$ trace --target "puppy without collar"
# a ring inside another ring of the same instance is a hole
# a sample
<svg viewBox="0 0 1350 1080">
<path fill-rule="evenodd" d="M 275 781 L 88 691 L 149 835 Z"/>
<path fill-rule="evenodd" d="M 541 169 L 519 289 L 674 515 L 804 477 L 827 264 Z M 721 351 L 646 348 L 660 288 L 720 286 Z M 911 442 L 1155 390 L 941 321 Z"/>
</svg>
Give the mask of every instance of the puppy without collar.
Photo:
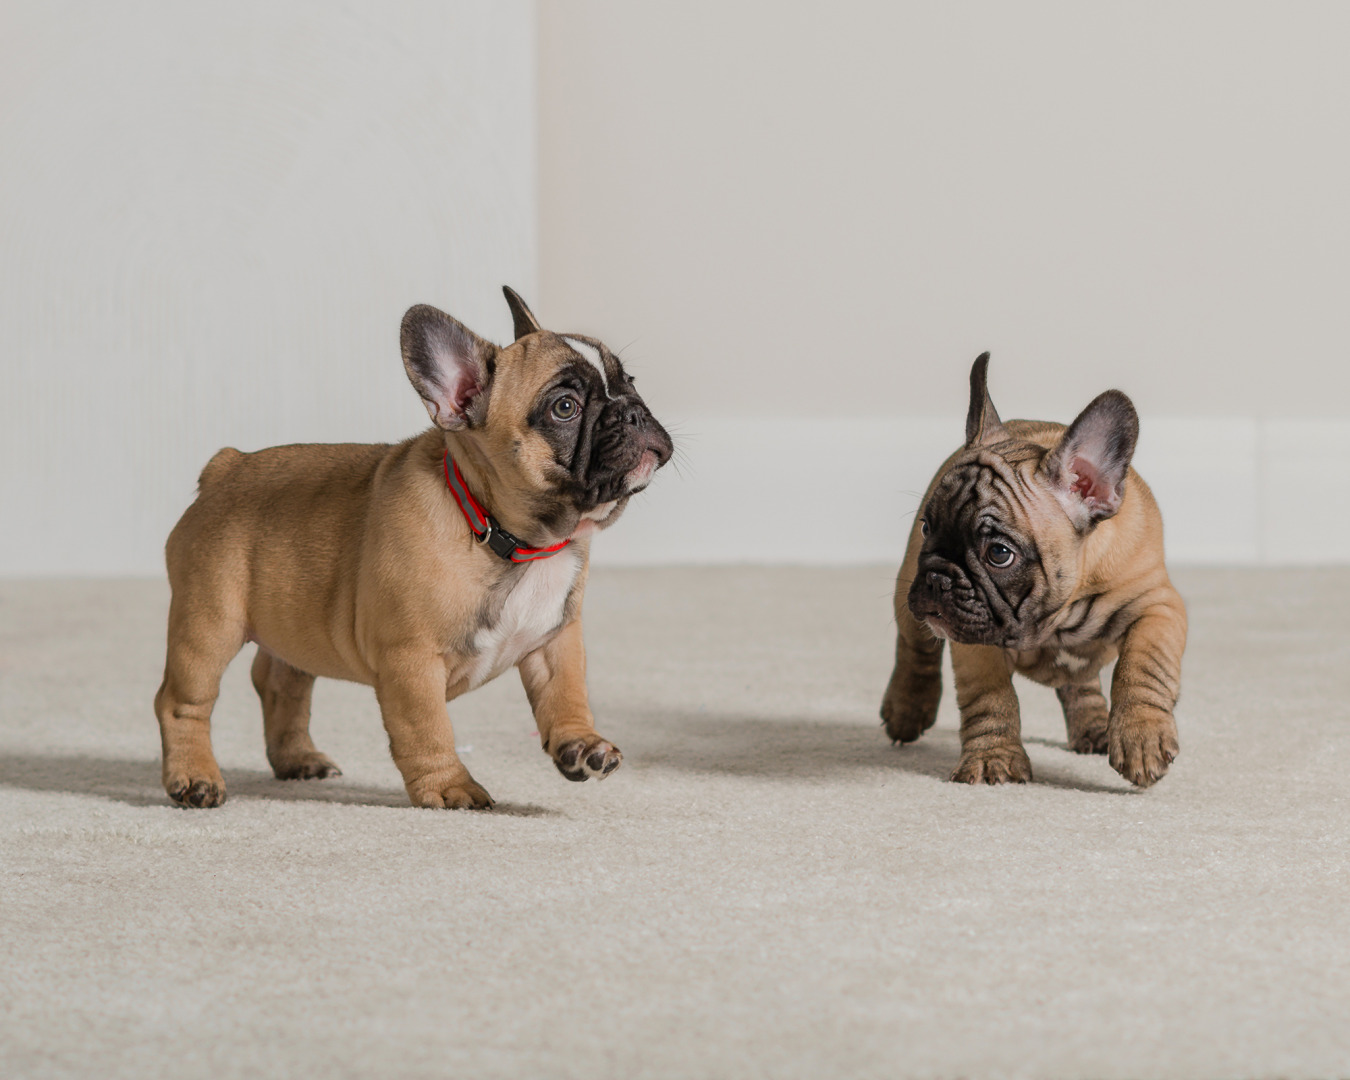
<svg viewBox="0 0 1350 1080">
<path fill-rule="evenodd" d="M 1031 780 L 1031 766 L 1021 742 L 1014 671 L 1057 689 L 1072 751 L 1109 754 L 1110 765 L 1137 786 L 1149 786 L 1163 776 L 1179 750 L 1174 719 L 1187 626 L 1185 608 L 1165 569 L 1161 516 L 1148 488 L 1130 466 L 1139 428 L 1134 408 L 1125 394 L 1110 390 L 1096 398 L 1067 429 L 1061 424 L 1000 420 L 986 389 L 988 353 L 974 362 L 965 446 L 943 464 L 924 497 L 897 581 L 894 602 L 898 630 L 895 667 L 880 710 L 887 733 L 897 742 L 915 741 L 935 720 L 941 692 L 940 662 L 944 639 L 951 641 L 963 750 L 952 780 L 991 783 Z M 1101 688 L 1100 670 L 1116 659 L 1109 710 Z"/>
<path fill-rule="evenodd" d="M 165 677 L 154 702 L 162 734 L 164 786 L 182 806 L 219 806 L 226 790 L 210 746 L 210 718 L 224 668 L 246 642 L 258 643 L 252 678 L 261 699 L 268 758 L 278 778 L 323 778 L 340 772 L 309 738 L 310 701 L 316 676 L 344 679 L 373 685 L 397 766 L 413 805 L 479 809 L 493 803 L 457 757 L 445 703 L 517 665 L 546 751 L 569 780 L 607 776 L 622 761 L 619 749 L 596 733 L 587 698 L 580 615 L 592 534 L 615 523 L 629 500 L 671 456 L 671 440 L 641 399 L 616 356 L 597 340 L 546 332 L 513 290 L 504 290 L 515 321 L 515 342 L 498 348 L 434 307 L 416 305 L 404 316 L 401 339 L 404 367 L 436 426 L 398 445 L 293 445 L 248 453 L 222 449 L 201 473 L 198 497 L 173 530 L 165 548 L 172 592 Z"/>
</svg>

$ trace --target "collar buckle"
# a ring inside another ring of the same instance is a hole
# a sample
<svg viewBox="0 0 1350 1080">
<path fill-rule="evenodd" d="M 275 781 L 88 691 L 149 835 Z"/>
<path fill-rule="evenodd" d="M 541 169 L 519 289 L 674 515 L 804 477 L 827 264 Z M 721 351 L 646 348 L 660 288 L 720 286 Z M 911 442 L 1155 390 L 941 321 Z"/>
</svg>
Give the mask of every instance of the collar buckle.
<svg viewBox="0 0 1350 1080">
<path fill-rule="evenodd" d="M 516 561 L 514 555 L 522 546 L 516 537 L 502 529 L 497 521 L 489 515 L 487 519 L 487 528 L 483 535 L 478 538 L 478 542 L 486 546 L 498 556 L 508 561 Z"/>
<path fill-rule="evenodd" d="M 464 516 L 476 543 L 486 547 L 499 557 L 509 562 L 518 563 L 551 556 L 570 544 L 570 539 L 547 548 L 529 548 L 513 535 L 502 528 L 495 518 L 480 505 L 469 491 L 457 466 L 447 450 L 442 460 L 447 486 Z M 477 521 L 483 522 L 482 532 L 478 528 Z"/>
</svg>

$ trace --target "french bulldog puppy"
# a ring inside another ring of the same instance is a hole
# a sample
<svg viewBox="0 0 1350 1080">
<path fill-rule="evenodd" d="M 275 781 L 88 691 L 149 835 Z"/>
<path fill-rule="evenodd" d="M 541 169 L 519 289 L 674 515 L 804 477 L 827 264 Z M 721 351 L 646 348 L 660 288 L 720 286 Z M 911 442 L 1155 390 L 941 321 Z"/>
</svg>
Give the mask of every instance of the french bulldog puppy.
<svg viewBox="0 0 1350 1080">
<path fill-rule="evenodd" d="M 245 642 L 259 644 L 251 675 L 261 699 L 268 759 L 277 778 L 322 778 L 341 774 L 309 735 L 311 695 L 318 675 L 372 685 L 396 763 L 414 806 L 483 809 L 494 802 L 458 759 L 445 703 L 517 666 L 546 752 L 567 779 L 604 778 L 621 763 L 620 750 L 596 732 L 586 690 L 581 610 L 591 535 L 613 524 L 673 452 L 671 439 L 649 411 L 617 357 L 597 339 L 545 331 L 516 293 L 506 288 L 517 340 L 499 348 L 432 306 L 414 306 L 402 320 L 403 365 L 435 426 L 399 445 L 290 445 L 246 453 L 224 448 L 203 469 L 197 498 L 173 530 L 165 548 L 171 592 L 165 677 L 154 702 L 162 734 L 164 787 L 174 802 L 191 807 L 219 807 L 227 792 L 210 744 L 210 719 L 223 671 Z"/>
<path fill-rule="evenodd" d="M 965 446 L 941 465 L 914 524 L 895 591 L 896 663 L 880 709 L 885 728 L 894 742 L 913 742 L 935 722 L 941 691 L 940 663 L 944 640 L 950 640 L 961 726 L 961 756 L 951 780 L 969 783 L 1026 782 L 1033 773 L 1021 741 L 1014 671 L 1055 689 L 1064 711 L 1070 748 L 1079 753 L 1107 753 L 1112 767 L 1136 786 L 1147 787 L 1163 776 L 1179 750 L 1174 719 L 1187 626 L 1186 610 L 1165 569 L 1161 516 L 1148 488 L 1130 466 L 1139 428 L 1131 400 L 1115 389 L 1101 394 L 1069 425 L 1017 420 L 1002 423 L 986 389 L 988 353 L 973 364 Z M 1116 659 L 1109 709 L 1101 688 L 1100 669 Z"/>
</svg>

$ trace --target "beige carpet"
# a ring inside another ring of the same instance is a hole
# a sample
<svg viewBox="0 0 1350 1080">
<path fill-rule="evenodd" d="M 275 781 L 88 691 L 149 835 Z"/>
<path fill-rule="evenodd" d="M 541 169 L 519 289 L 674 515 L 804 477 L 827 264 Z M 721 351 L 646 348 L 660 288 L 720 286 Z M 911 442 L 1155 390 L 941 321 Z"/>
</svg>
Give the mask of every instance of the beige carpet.
<svg viewBox="0 0 1350 1080">
<path fill-rule="evenodd" d="M 1026 735 L 1037 784 L 979 791 L 944 783 L 958 751 L 953 705 L 917 746 L 892 749 L 874 716 L 890 665 L 889 568 L 844 571 L 740 569 L 596 572 L 587 599 L 591 684 L 601 730 L 624 748 L 625 766 L 605 783 L 568 784 L 541 753 L 518 680 L 507 675 L 452 708 L 464 760 L 500 803 L 487 815 L 407 808 L 369 689 L 321 682 L 315 700 L 315 738 L 347 771 L 340 781 L 277 783 L 267 770 L 245 654 L 231 668 L 214 727 L 231 799 L 217 811 L 174 810 L 160 791 L 152 699 L 161 666 L 166 587 L 146 582 L 0 583 L 0 1077 L 1317 1077 L 1350 1075 L 1350 634 L 1350 571 L 1178 573 L 1193 619 L 1179 721 L 1183 751 L 1170 776 L 1148 793 L 1131 791 L 1102 760 L 1069 754 L 1052 692 L 1022 683 Z"/>
</svg>

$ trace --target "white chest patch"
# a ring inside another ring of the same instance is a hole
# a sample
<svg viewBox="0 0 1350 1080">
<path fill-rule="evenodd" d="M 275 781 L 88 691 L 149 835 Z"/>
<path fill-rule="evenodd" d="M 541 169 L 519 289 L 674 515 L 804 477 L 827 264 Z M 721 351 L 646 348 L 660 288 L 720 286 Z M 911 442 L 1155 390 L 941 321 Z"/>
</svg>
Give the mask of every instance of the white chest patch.
<svg viewBox="0 0 1350 1080">
<path fill-rule="evenodd" d="M 476 653 L 469 662 L 467 676 L 470 690 L 497 676 L 540 646 L 561 623 L 567 598 L 577 577 L 579 561 L 575 553 L 568 548 L 551 557 L 529 563 L 505 601 L 496 624 L 479 629 L 474 639 Z"/>
<path fill-rule="evenodd" d="M 1076 672 L 1085 668 L 1088 663 L 1087 659 L 1076 655 L 1062 648 L 1057 654 L 1055 660 L 1057 665 L 1071 672 Z"/>
</svg>

